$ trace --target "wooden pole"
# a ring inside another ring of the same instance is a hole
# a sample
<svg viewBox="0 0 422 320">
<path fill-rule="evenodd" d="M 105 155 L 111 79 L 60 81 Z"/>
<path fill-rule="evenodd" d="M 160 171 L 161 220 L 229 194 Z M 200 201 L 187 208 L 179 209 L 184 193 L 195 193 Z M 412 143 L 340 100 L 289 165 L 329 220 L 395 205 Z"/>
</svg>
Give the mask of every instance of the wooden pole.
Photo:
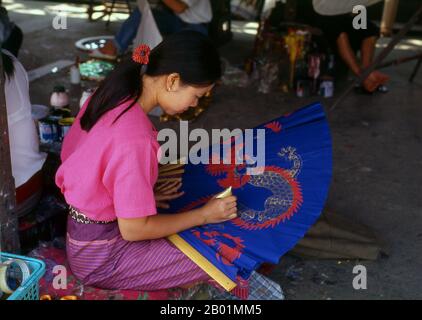
<svg viewBox="0 0 422 320">
<path fill-rule="evenodd" d="M 8 129 L 6 102 L 4 89 L 5 87 L 5 83 L 2 58 L 0 54 L 0 251 L 12 253 L 19 253 L 20 247 L 18 229 L 18 218 L 14 212 L 15 204 L 15 191 L 14 180 L 12 175 Z"/>
<path fill-rule="evenodd" d="M 399 0 L 385 0 L 384 5 L 382 18 L 381 23 L 380 31 L 382 35 L 386 36 L 390 36 L 392 33 L 394 23 L 396 19 L 397 11 L 399 3 Z"/>
</svg>

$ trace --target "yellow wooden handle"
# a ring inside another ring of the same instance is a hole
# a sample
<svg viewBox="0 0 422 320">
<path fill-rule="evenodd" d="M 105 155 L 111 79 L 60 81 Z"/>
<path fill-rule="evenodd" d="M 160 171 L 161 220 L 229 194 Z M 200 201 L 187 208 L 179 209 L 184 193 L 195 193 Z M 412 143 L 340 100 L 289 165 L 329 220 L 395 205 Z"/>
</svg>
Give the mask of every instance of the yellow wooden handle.
<svg viewBox="0 0 422 320">
<path fill-rule="evenodd" d="M 189 258 L 203 270 L 221 286 L 227 291 L 230 291 L 238 285 L 228 277 L 226 275 L 210 262 L 199 252 L 177 234 L 175 234 L 168 237 L 169 241 L 170 241 Z"/>
</svg>

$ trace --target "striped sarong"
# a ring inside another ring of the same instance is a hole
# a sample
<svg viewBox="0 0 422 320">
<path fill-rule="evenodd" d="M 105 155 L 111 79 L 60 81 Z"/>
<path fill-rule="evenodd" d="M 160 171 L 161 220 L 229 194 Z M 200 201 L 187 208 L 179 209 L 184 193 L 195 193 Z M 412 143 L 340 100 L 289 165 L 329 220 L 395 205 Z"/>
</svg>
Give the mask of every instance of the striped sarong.
<svg viewBox="0 0 422 320">
<path fill-rule="evenodd" d="M 106 224 L 86 224 L 80 223 L 69 217 L 68 222 L 66 245 L 67 258 L 72 271 L 77 278 L 87 285 L 105 289 L 155 290 L 183 286 L 209 280 L 209 276 L 166 239 L 162 239 L 131 242 L 125 241 L 121 236 L 117 222 Z"/>
<path fill-rule="evenodd" d="M 122 238 L 117 221 L 105 224 L 98 224 L 94 223 L 86 224 L 77 221 L 69 216 L 67 224 L 66 250 L 68 262 L 72 272 L 84 285 L 113 290 L 120 289 L 150 291 L 180 287 L 192 286 L 196 284 L 205 283 L 220 290 L 213 291 L 216 299 L 231 299 L 228 297 L 246 299 L 250 298 L 249 294 L 269 287 L 267 282 L 258 284 L 253 281 L 254 287 L 250 289 L 248 281 L 243 281 L 233 290 L 229 293 L 222 294 L 222 289 L 200 268 L 183 253 L 165 238 L 161 239 L 129 242 Z M 278 288 L 274 291 L 266 291 L 260 298 L 264 300 L 280 299 L 282 297 L 281 288 L 271 280 L 266 279 Z"/>
</svg>

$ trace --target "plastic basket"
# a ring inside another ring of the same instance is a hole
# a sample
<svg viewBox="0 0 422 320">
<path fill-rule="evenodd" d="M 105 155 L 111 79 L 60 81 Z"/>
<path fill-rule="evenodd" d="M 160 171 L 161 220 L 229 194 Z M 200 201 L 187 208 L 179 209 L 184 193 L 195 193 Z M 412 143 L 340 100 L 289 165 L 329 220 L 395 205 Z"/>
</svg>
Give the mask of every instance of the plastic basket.
<svg viewBox="0 0 422 320">
<path fill-rule="evenodd" d="M 11 259 L 18 259 L 22 260 L 26 262 L 29 268 L 31 273 L 29 278 L 17 289 L 6 299 L 9 300 L 39 300 L 39 281 L 45 273 L 45 263 L 40 260 L 27 257 L 3 253 L 5 252 L 0 252 L 0 262 L 4 262 Z"/>
</svg>

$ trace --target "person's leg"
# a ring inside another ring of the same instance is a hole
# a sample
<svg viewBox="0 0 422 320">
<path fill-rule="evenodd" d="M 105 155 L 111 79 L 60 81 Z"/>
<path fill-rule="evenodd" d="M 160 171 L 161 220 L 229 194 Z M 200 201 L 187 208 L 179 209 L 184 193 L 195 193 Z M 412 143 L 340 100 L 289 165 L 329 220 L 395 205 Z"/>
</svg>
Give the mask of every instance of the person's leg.
<svg viewBox="0 0 422 320">
<path fill-rule="evenodd" d="M 366 38 L 362 41 L 361 46 L 361 56 L 362 68 L 366 68 L 372 63 L 374 55 L 376 42 L 377 42 L 377 37 L 373 36 Z"/>
<path fill-rule="evenodd" d="M 358 62 L 355 54 L 351 46 L 347 33 L 343 32 L 338 37 L 336 42 L 337 42 L 338 53 L 342 59 L 347 65 L 350 69 L 355 75 L 359 75 L 361 71 L 361 69 Z"/>
<path fill-rule="evenodd" d="M 140 24 L 142 15 L 138 8 L 135 8 L 132 12 L 128 19 L 123 23 L 118 33 L 115 37 L 116 44 L 118 49 L 119 53 L 124 53 L 132 43 L 137 33 L 138 28 Z"/>
<path fill-rule="evenodd" d="M 18 26 L 15 25 L 8 39 L 2 44 L 2 48 L 7 50 L 11 53 L 16 57 L 18 57 L 18 55 L 23 39 L 23 34 L 21 30 Z"/>
<path fill-rule="evenodd" d="M 361 62 L 361 69 L 363 70 L 369 67 L 373 61 L 374 57 L 375 49 L 377 40 L 379 36 L 379 28 L 375 24 L 368 20 L 367 28 L 358 30 L 354 29 L 349 23 L 348 28 L 348 32 L 351 46 L 355 52 L 360 50 Z M 381 87 L 389 80 L 388 76 L 376 70 L 371 72 L 367 78 L 362 82 L 362 85 L 366 91 L 372 92 Z"/>
<path fill-rule="evenodd" d="M 373 60 L 377 38 L 376 36 L 372 36 L 364 39 L 363 40 L 361 44 L 362 68 L 364 69 L 370 66 L 373 61 Z M 372 81 L 378 83 L 377 87 L 381 85 L 385 85 L 388 82 L 389 78 L 388 76 L 376 70 L 372 72 L 368 78 L 372 79 Z"/>
<path fill-rule="evenodd" d="M 175 14 L 170 9 L 166 8 L 155 8 L 157 9 L 152 9 L 152 11 L 155 21 L 160 32 L 164 36 L 169 35 L 183 30 L 184 26 L 184 22 Z"/>
<path fill-rule="evenodd" d="M 138 28 L 140 24 L 142 15 L 138 8 L 135 8 L 132 12 L 130 16 L 125 21 L 120 28 L 118 32 L 113 41 L 107 41 L 103 47 L 98 50 L 101 54 L 111 57 L 109 58 L 114 57 L 118 54 L 122 54 L 126 52 L 126 51 L 133 41 L 136 36 Z"/>
<path fill-rule="evenodd" d="M 205 35 L 208 35 L 208 24 L 199 24 L 185 23 L 184 30 L 190 30 L 194 31 L 199 32 Z"/>
<path fill-rule="evenodd" d="M 361 71 L 361 67 L 358 62 L 356 56 L 352 47 L 349 40 L 349 36 L 345 33 L 341 33 L 337 39 L 337 43 L 338 51 L 341 57 L 355 75 L 360 75 Z M 362 85 L 365 90 L 369 92 L 374 92 L 380 84 L 378 78 L 373 71 L 362 83 Z"/>
<path fill-rule="evenodd" d="M 373 60 L 375 51 L 376 43 L 379 37 L 379 29 L 372 21 L 368 21 L 366 29 L 356 30 L 349 26 L 350 30 L 349 32 L 353 32 L 352 37 L 353 35 L 352 45 L 356 51 L 359 50 L 361 51 L 361 56 L 362 68 L 366 68 L 369 67 Z"/>
</svg>

